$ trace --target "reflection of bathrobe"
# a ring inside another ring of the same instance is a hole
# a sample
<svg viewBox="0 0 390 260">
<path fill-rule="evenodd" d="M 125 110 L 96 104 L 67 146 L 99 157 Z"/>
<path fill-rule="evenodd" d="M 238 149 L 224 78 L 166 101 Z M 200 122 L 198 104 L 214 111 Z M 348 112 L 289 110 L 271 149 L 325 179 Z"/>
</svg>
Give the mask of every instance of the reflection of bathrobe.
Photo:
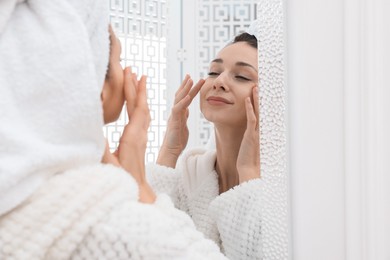
<svg viewBox="0 0 390 260">
<path fill-rule="evenodd" d="M 208 237 L 220 244 L 228 259 L 261 259 L 261 207 L 260 203 L 261 179 L 252 180 L 239 185 L 218 196 L 219 191 L 217 174 L 214 168 L 217 153 L 213 150 L 195 149 L 185 153 L 180 159 L 176 169 L 153 165 L 148 165 L 148 178 L 153 188 L 158 192 L 168 193 L 171 197 L 177 207 L 185 211 L 191 216 L 197 227 L 201 231 Z"/>
</svg>

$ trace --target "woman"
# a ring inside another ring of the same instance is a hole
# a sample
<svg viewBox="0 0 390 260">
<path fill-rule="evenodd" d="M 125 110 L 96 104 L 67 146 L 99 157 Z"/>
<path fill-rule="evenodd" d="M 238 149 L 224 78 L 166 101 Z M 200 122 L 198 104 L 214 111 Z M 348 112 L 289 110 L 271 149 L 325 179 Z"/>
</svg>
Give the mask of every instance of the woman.
<svg viewBox="0 0 390 260">
<path fill-rule="evenodd" d="M 145 77 L 138 81 L 128 68 L 124 72 L 119 66 L 118 44 L 114 41 L 111 47 L 110 69 L 106 78 L 102 94 L 104 111 L 102 111 L 101 92 L 108 61 L 108 13 L 106 1 L 87 0 L 81 1 L 8 0 L 0 3 L 2 13 L 0 25 L 0 119 L 5 123 L 0 125 L 1 144 L 0 151 L 0 259 L 226 259 L 212 241 L 204 239 L 203 235 L 196 230 L 190 218 L 182 212 L 174 208 L 168 197 L 159 195 L 155 197 L 146 184 L 143 165 L 149 116 L 146 100 Z M 120 109 L 109 111 L 104 104 L 110 100 L 110 92 L 119 90 L 120 108 L 127 99 L 127 109 L 132 120 L 126 128 L 119 150 L 114 157 L 108 154 L 108 161 L 114 161 L 119 167 L 101 164 L 105 144 L 102 131 L 103 119 L 107 122 L 116 118 Z M 118 71 L 118 81 L 113 80 Z"/>
<path fill-rule="evenodd" d="M 208 237 L 219 243 L 226 256 L 232 259 L 261 259 L 260 228 L 260 214 L 261 208 L 260 201 L 261 181 L 260 177 L 258 100 L 257 41 L 255 37 L 246 32 L 235 37 L 234 41 L 221 50 L 215 59 L 211 62 L 208 77 L 205 81 L 201 80 L 192 88 L 193 82 L 187 75 L 175 96 L 175 103 L 168 124 L 166 135 L 163 142 L 157 162 L 160 166 L 150 166 L 148 176 L 152 187 L 158 192 L 169 192 L 177 207 L 189 213 L 197 227 L 201 231 Z M 186 124 L 188 113 L 188 106 L 200 89 L 200 108 L 205 118 L 214 124 L 215 132 L 216 149 L 209 150 L 203 149 L 191 149 L 182 155 L 176 168 L 179 156 L 186 146 L 188 138 L 188 130 Z"/>
</svg>

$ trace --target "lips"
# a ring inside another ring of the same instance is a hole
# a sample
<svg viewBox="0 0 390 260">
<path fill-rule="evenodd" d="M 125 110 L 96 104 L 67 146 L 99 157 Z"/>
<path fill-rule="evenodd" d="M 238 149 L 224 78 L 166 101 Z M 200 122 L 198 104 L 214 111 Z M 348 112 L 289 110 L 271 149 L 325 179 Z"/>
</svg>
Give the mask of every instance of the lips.
<svg viewBox="0 0 390 260">
<path fill-rule="evenodd" d="M 217 103 L 215 104 L 221 103 L 228 104 L 232 104 L 234 103 L 224 98 L 215 96 L 211 96 L 206 99 L 209 103 Z"/>
</svg>

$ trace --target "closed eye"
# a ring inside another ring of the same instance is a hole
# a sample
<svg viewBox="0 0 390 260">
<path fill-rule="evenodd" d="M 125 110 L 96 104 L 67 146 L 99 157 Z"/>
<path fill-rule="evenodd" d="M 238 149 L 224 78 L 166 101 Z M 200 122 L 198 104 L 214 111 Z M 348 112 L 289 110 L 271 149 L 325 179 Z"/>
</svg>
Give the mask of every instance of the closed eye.
<svg viewBox="0 0 390 260">
<path fill-rule="evenodd" d="M 239 76 L 234 77 L 237 79 L 247 81 L 248 81 L 252 80 L 243 76 L 237 75 Z"/>
<path fill-rule="evenodd" d="M 208 76 L 217 76 L 220 74 L 216 72 L 210 72 L 209 71 Z"/>
</svg>

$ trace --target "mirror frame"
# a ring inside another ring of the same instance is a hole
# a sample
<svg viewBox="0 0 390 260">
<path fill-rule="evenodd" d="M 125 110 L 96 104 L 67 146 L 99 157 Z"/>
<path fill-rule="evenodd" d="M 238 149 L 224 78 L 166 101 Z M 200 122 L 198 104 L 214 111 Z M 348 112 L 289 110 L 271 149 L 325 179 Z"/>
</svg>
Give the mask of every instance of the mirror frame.
<svg viewBox="0 0 390 260">
<path fill-rule="evenodd" d="M 260 113 L 260 152 L 261 174 L 263 180 L 262 201 L 262 235 L 263 255 L 264 259 L 287 259 L 291 256 L 290 249 L 291 235 L 289 222 L 290 218 L 289 187 L 287 160 L 288 147 L 287 138 L 287 94 L 286 81 L 287 75 L 286 58 L 287 54 L 286 41 L 285 5 L 284 0 L 260 0 L 257 7 L 258 14 L 257 25 L 258 45 Z"/>
</svg>

